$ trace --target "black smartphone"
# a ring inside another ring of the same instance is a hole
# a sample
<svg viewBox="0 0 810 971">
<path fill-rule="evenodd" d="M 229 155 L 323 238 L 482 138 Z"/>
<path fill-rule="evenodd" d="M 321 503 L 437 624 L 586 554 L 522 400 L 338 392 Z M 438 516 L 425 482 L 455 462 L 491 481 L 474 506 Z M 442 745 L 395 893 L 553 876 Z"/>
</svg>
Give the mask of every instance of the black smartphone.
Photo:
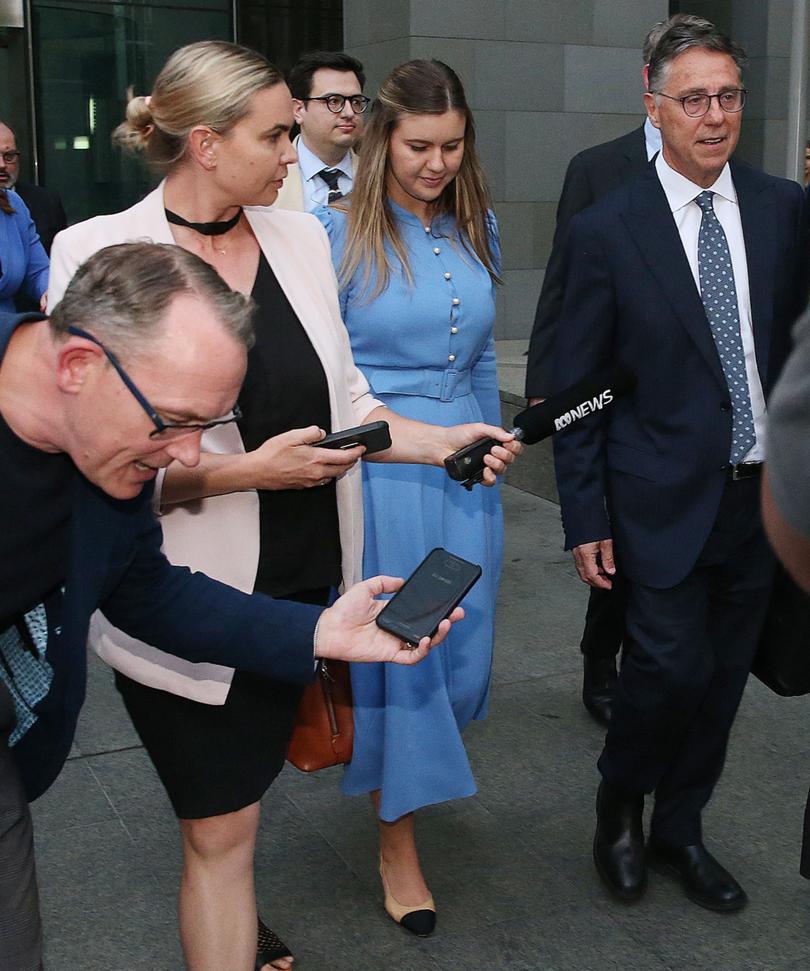
<svg viewBox="0 0 810 971">
<path fill-rule="evenodd" d="M 414 646 L 425 636 L 431 637 L 435 634 L 440 622 L 450 614 L 477 581 L 482 573 L 481 567 L 453 554 L 442 548 L 436 548 L 431 551 L 377 616 L 376 622 L 379 627 Z"/>
<path fill-rule="evenodd" d="M 365 454 L 371 454 L 389 448 L 391 444 L 389 425 L 385 420 L 371 423 L 332 433 L 320 441 L 312 443 L 315 447 L 338 449 L 347 449 L 360 445 L 364 445 L 366 449 Z"/>
</svg>

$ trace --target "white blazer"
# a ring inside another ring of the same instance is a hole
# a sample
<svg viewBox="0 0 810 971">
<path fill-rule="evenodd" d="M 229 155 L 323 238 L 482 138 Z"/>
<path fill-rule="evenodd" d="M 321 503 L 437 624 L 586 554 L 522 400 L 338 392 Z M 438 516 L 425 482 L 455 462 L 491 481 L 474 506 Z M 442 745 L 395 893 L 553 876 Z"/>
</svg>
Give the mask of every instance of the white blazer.
<svg viewBox="0 0 810 971">
<path fill-rule="evenodd" d="M 326 234 L 316 217 L 306 213 L 250 207 L 244 211 L 262 250 L 323 365 L 327 381 L 333 430 L 359 425 L 380 402 L 372 397 L 366 380 L 354 364 L 347 333 L 340 316 L 337 287 Z M 161 518 L 164 536 L 164 551 L 173 563 L 185 565 L 249 592 L 255 582 L 259 553 L 259 508 L 257 492 L 250 490 L 167 507 Z M 114 628 L 98 610 L 91 620 L 90 643 L 108 664 L 140 683 L 208 704 L 224 704 L 233 675 L 231 668 L 213 664 L 195 664 L 153 648 Z M 164 211 L 162 184 L 128 211 L 96 217 L 59 232 L 52 247 L 49 292 L 49 310 L 57 304 L 77 267 L 103 246 L 144 239 L 157 242 L 174 243 Z M 344 588 L 360 579 L 363 543 L 362 473 L 358 464 L 336 482 Z M 222 454 L 245 451 L 236 423 L 206 431 L 202 441 L 203 450 Z M 156 487 L 156 502 L 159 506 L 160 478 Z"/>
</svg>

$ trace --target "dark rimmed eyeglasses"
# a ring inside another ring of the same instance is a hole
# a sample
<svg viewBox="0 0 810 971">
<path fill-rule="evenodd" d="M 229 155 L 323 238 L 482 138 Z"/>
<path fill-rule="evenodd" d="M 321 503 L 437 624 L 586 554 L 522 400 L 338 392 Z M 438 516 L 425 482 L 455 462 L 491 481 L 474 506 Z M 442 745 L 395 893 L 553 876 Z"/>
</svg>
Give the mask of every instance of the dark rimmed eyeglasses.
<svg viewBox="0 0 810 971">
<path fill-rule="evenodd" d="M 712 100 L 716 99 L 721 109 L 727 113 L 735 113 L 741 111 L 745 104 L 748 91 L 743 88 L 738 89 L 729 89 L 716 94 L 694 94 L 681 97 L 674 97 L 659 91 L 654 93 L 671 100 L 680 102 L 685 113 L 690 117 L 701 117 L 709 112 Z"/>
<path fill-rule="evenodd" d="M 331 93 L 321 96 L 300 99 L 306 102 L 309 101 L 320 101 L 324 103 L 329 111 L 336 114 L 340 114 L 343 110 L 347 100 L 351 106 L 352 110 L 355 114 L 363 114 L 370 102 L 369 98 L 363 95 L 356 95 L 347 97 L 337 94 Z"/>
<path fill-rule="evenodd" d="M 67 329 L 69 334 L 91 341 L 101 349 L 127 388 L 146 413 L 155 427 L 148 437 L 158 440 L 172 440 L 236 421 L 243 416 L 237 404 L 230 413 L 222 418 L 202 423 L 177 423 L 165 422 L 132 380 L 116 357 L 98 338 L 78 327 L 70 326 Z"/>
<path fill-rule="evenodd" d="M 6 164 L 12 164 L 18 160 L 21 154 L 18 150 L 12 150 L 10 151 L 0 152 L 0 156 Z"/>
</svg>

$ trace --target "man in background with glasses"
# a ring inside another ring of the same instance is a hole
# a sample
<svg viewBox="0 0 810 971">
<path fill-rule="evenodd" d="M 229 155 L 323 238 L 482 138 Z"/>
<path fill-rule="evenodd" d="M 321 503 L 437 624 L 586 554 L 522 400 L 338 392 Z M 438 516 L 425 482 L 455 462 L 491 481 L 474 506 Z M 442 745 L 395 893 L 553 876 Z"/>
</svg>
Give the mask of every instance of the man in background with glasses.
<svg viewBox="0 0 810 971">
<path fill-rule="evenodd" d="M 19 181 L 19 162 L 21 154 L 17 148 L 15 133 L 8 125 L 0 121 L 0 189 L 14 189 L 22 198 L 29 210 L 46 253 L 50 255 L 51 245 L 56 234 L 67 227 L 67 221 L 60 196 L 55 192 L 44 187 Z"/>
<path fill-rule="evenodd" d="M 48 321 L 42 314 L 0 315 L 0 523 L 0 969 L 40 971 L 41 935 L 28 800 L 38 797 L 56 778 L 69 752 L 84 695 L 88 623 L 96 607 L 127 633 L 187 660 L 216 662 L 298 684 L 313 681 L 315 656 L 412 663 L 427 655 L 427 638 L 415 652 L 376 627 L 376 596 L 401 586 L 392 578 L 377 578 L 355 585 L 329 609 L 246 594 L 182 567 L 171 566 L 161 552 L 161 532 L 151 509 L 152 481 L 174 460 L 192 468 L 198 463 L 202 430 L 237 419 L 235 404 L 245 373 L 247 351 L 253 342 L 253 301 L 231 290 L 208 264 L 177 246 L 131 242 L 102 249 L 80 267 Z M 450 626 L 444 622 L 432 644 L 440 641 Z"/>
<path fill-rule="evenodd" d="M 765 444 L 765 401 L 786 356 L 791 326 L 805 302 L 808 251 L 803 191 L 797 184 L 770 176 L 734 160 L 747 92 L 741 80 L 744 52 L 711 24 L 672 24 L 658 40 L 649 65 L 648 117 L 662 135 L 662 149 L 654 166 L 571 221 L 567 242 L 567 281 L 556 338 L 555 383 L 560 388 L 618 360 L 637 374 L 638 388 L 607 414 L 585 419 L 554 440 L 564 533 L 582 581 L 607 590 L 617 566 L 627 580 L 626 648 L 600 765 L 594 861 L 605 886 L 621 901 L 636 901 L 646 889 L 647 865 L 676 877 L 690 900 L 707 909 L 728 913 L 746 905 L 746 891 L 703 845 L 701 816 L 722 770 L 729 733 L 744 688 L 768 604 L 774 568 L 759 516 L 759 483 Z M 646 793 L 656 795 L 646 848 L 641 818 Z"/>
<path fill-rule="evenodd" d="M 364 115 L 370 100 L 362 93 L 365 80 L 363 65 L 356 59 L 343 53 L 317 51 L 304 54 L 289 73 L 288 82 L 293 98 L 295 120 L 301 129 L 293 143 L 299 162 L 288 167 L 288 174 L 275 204 L 279 208 L 308 211 L 335 201 L 351 192 L 357 159 L 354 150 L 363 133 Z"/>
</svg>

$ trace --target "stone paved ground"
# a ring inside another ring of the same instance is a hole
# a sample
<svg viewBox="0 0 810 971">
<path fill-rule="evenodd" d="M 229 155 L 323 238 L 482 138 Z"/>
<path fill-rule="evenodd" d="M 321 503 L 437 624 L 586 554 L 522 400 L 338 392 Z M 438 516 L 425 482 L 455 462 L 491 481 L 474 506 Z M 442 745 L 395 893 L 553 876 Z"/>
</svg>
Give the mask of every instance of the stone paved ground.
<svg viewBox="0 0 810 971">
<path fill-rule="evenodd" d="M 467 743 L 480 789 L 477 797 L 422 812 L 418 825 L 425 870 L 439 909 L 438 931 L 429 941 L 414 940 L 385 917 L 375 863 L 374 824 L 364 800 L 340 797 L 337 770 L 308 777 L 288 768 L 266 798 L 257 854 L 257 884 L 262 913 L 296 951 L 300 971 L 610 971 L 617 968 L 638 971 L 805 971 L 810 965 L 810 887 L 797 873 L 802 811 L 809 778 L 808 699 L 780 700 L 755 683 L 749 686 L 733 737 L 727 770 L 706 817 L 707 841 L 750 891 L 751 905 L 739 915 L 717 916 L 689 904 L 670 881 L 653 874 L 646 899 L 627 908 L 606 900 L 589 861 L 600 732 L 578 703 L 580 667 L 577 645 L 586 596 L 561 545 L 557 507 L 542 499 L 506 486 L 507 551 L 501 598 L 490 719 L 470 727 Z M 174 912 L 179 860 L 176 826 L 164 793 L 122 710 L 106 667 L 95 661 L 74 755 L 56 785 L 34 808 L 49 971 L 178 971 L 182 968 Z"/>
</svg>

